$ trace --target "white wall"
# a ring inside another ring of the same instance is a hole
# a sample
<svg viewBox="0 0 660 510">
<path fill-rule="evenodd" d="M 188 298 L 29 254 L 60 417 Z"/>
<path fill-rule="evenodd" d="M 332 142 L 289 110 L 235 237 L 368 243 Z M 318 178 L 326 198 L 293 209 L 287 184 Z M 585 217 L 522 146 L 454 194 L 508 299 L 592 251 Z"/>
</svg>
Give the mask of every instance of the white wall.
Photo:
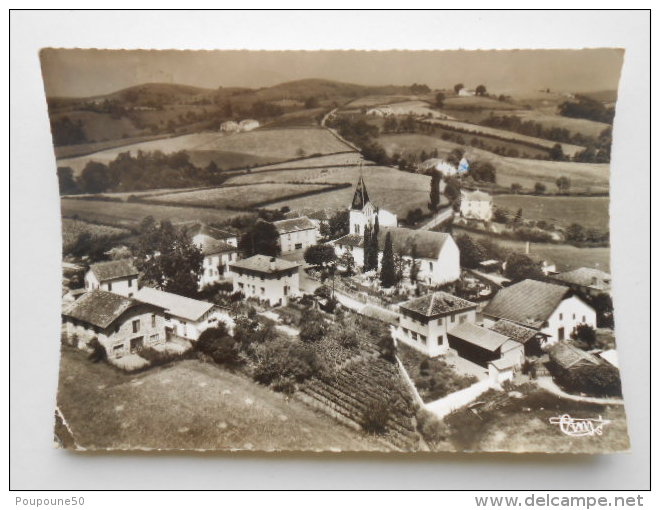
<svg viewBox="0 0 660 510">
<path fill-rule="evenodd" d="M 299 274 L 297 270 L 294 273 L 287 276 L 282 275 L 278 278 L 271 275 L 262 277 L 247 273 L 241 275 L 234 273 L 234 291 L 240 291 L 247 297 L 255 297 L 260 299 L 269 301 L 272 306 L 274 306 L 281 302 L 282 305 L 286 305 L 290 296 L 299 294 Z M 289 288 L 286 297 L 284 291 L 285 286 Z"/>
<path fill-rule="evenodd" d="M 299 231 L 279 235 L 279 242 L 282 254 L 290 253 L 298 251 L 303 251 L 308 247 L 316 244 L 319 236 L 318 228 Z"/>
<path fill-rule="evenodd" d="M 126 278 L 116 279 L 111 281 L 100 283 L 95 274 L 90 269 L 85 276 L 85 289 L 90 290 L 99 289 L 111 292 L 127 297 L 132 297 L 134 293 L 138 291 L 138 280 L 137 276 Z"/>
<path fill-rule="evenodd" d="M 542 329 L 541 332 L 549 335 L 548 339 L 545 345 L 553 344 L 560 340 L 560 336 L 559 332 L 560 328 L 564 328 L 564 339 L 568 339 L 574 328 L 579 324 L 587 324 L 596 328 L 596 311 L 586 303 L 576 296 L 572 296 L 562 301 L 553 313 L 548 320 L 548 326 Z"/>
<path fill-rule="evenodd" d="M 205 256 L 203 262 L 203 271 L 199 283 L 200 289 L 208 285 L 216 283 L 222 279 L 231 279 L 232 275 L 229 268 L 229 263 L 235 262 L 238 258 L 238 254 L 235 252 L 226 252 L 223 253 Z M 223 274 L 220 274 L 218 268 L 221 264 L 224 268 Z"/>
<path fill-rule="evenodd" d="M 486 221 L 490 221 L 492 217 L 492 202 L 486 201 L 471 201 L 463 197 L 461 201 L 460 208 L 461 215 L 466 218 L 472 218 Z"/>
</svg>

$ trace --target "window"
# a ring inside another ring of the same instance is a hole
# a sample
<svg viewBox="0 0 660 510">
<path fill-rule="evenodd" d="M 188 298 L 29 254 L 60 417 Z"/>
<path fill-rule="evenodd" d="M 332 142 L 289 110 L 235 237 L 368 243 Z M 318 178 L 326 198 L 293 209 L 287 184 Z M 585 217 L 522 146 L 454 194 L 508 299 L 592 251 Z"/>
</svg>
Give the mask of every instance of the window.
<svg viewBox="0 0 660 510">
<path fill-rule="evenodd" d="M 129 278 L 128 281 L 128 287 L 132 287 L 133 285 L 133 280 L 134 280 L 133 278 Z"/>
<path fill-rule="evenodd" d="M 262 281 L 264 281 L 264 276 L 261 276 L 260 279 Z"/>
<path fill-rule="evenodd" d="M 286 296 L 288 295 L 288 291 L 289 287 L 285 285 L 283 288 L 283 295 Z"/>
<path fill-rule="evenodd" d="M 151 327 L 154 328 L 156 327 L 156 316 L 157 315 L 153 314 L 151 316 Z"/>
<path fill-rule="evenodd" d="M 429 262 L 429 270 L 432 271 L 433 271 L 433 263 L 431 262 Z"/>
<path fill-rule="evenodd" d="M 559 320 L 563 320 L 563 315 L 561 312 L 559 315 Z"/>
<path fill-rule="evenodd" d="M 450 322 L 453 323 L 455 322 L 455 317 L 452 313 L 452 315 L 450 315 Z"/>
<path fill-rule="evenodd" d="M 423 335 L 420 334 L 420 338 L 423 343 L 426 344 L 427 340 L 427 337 Z"/>
<path fill-rule="evenodd" d="M 265 293 L 265 288 L 263 287 L 260 288 L 261 294 L 262 295 L 266 294 Z"/>
<path fill-rule="evenodd" d="M 295 245 L 295 249 L 298 250 L 298 249 L 302 249 L 302 243 L 296 243 Z"/>
<path fill-rule="evenodd" d="M 210 267 L 208 270 L 208 275 L 211 276 L 213 275 L 213 271 Z"/>
<path fill-rule="evenodd" d="M 582 318 L 582 323 L 586 323 L 586 316 L 583 315 Z"/>
<path fill-rule="evenodd" d="M 417 340 L 417 333 L 413 331 L 411 331 L 411 335 L 413 339 L 413 340 Z"/>
<path fill-rule="evenodd" d="M 113 347 L 113 351 L 116 352 L 123 349 L 124 345 L 125 344 L 118 344 Z"/>
<path fill-rule="evenodd" d="M 443 345 L 443 341 L 444 339 L 442 335 L 441 335 L 437 337 L 437 345 Z"/>
<path fill-rule="evenodd" d="M 112 283 L 109 282 L 107 285 L 107 290 L 110 292 L 112 292 Z"/>
<path fill-rule="evenodd" d="M 138 320 L 134 320 L 132 323 L 132 329 L 133 333 L 135 333 L 139 332 L 140 328 L 140 323 L 139 318 Z"/>
<path fill-rule="evenodd" d="M 577 319 L 576 318 L 576 314 L 574 312 L 573 314 L 573 320 Z"/>
<path fill-rule="evenodd" d="M 159 334 L 155 334 L 150 336 L 150 341 L 151 343 L 155 343 L 159 341 Z"/>
<path fill-rule="evenodd" d="M 467 315 L 460 315 L 459 318 L 459 324 L 463 324 L 466 320 L 467 319 Z"/>
<path fill-rule="evenodd" d="M 565 337 L 564 328 L 562 327 L 558 329 L 558 340 L 564 340 Z"/>
</svg>

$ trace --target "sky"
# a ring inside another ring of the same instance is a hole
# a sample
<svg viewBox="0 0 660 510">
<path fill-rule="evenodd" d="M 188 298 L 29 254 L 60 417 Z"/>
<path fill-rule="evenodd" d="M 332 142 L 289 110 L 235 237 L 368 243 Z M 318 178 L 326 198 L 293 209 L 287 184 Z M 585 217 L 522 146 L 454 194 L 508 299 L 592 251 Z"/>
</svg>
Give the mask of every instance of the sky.
<svg viewBox="0 0 660 510">
<path fill-rule="evenodd" d="M 364 85 L 409 85 L 415 82 L 426 84 L 433 89 L 449 88 L 460 82 L 470 89 L 484 83 L 490 93 L 505 94 L 550 88 L 555 91 L 578 92 L 617 90 L 624 50 L 600 48 L 579 50 L 423 51 L 180 51 L 45 49 L 40 54 L 45 87 L 47 96 L 87 97 L 106 94 L 135 85 L 154 82 L 182 84 L 210 88 L 239 86 L 253 88 L 265 87 L 288 81 L 309 78 L 319 78 Z"/>
</svg>

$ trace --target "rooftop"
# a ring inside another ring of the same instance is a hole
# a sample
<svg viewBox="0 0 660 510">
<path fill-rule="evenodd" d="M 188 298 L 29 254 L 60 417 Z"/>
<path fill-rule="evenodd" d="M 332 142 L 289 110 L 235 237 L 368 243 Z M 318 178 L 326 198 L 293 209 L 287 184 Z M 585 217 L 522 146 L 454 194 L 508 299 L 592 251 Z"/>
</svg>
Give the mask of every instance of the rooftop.
<svg viewBox="0 0 660 510">
<path fill-rule="evenodd" d="M 504 335 L 520 343 L 525 344 L 540 333 L 537 330 L 523 326 L 507 320 L 501 319 L 492 326 L 490 328 L 491 330 Z"/>
<path fill-rule="evenodd" d="M 240 260 L 230 265 L 232 269 L 236 268 L 268 274 L 291 270 L 291 269 L 298 268 L 300 264 L 283 259 L 264 255 L 253 255 L 255 256 Z"/>
<path fill-rule="evenodd" d="M 483 192 L 479 190 L 473 191 L 468 191 L 462 190 L 461 193 L 465 200 L 469 201 L 488 202 L 492 202 L 492 196 L 487 193 Z"/>
<path fill-rule="evenodd" d="M 187 228 L 188 233 L 192 236 L 201 235 L 207 236 L 216 240 L 224 240 L 237 237 L 235 233 L 225 230 L 199 223 Z"/>
<path fill-rule="evenodd" d="M 351 209 L 358 210 L 362 210 L 369 201 L 369 197 L 366 188 L 363 177 L 360 175 L 355 191 L 351 206 Z"/>
<path fill-rule="evenodd" d="M 570 289 L 562 285 L 527 279 L 500 290 L 483 310 L 483 314 L 489 316 L 507 320 L 536 329 L 540 329 L 564 298 L 570 293 Z"/>
<path fill-rule="evenodd" d="M 277 230 L 280 235 L 295 232 L 301 231 L 305 230 L 316 229 L 316 227 L 312 221 L 306 216 L 302 216 L 296 218 L 286 219 L 273 222 L 273 224 Z"/>
<path fill-rule="evenodd" d="M 400 307 L 428 317 L 435 317 L 442 316 L 447 314 L 472 308 L 476 308 L 476 304 L 445 292 L 440 291 L 430 294 L 402 303 Z"/>
<path fill-rule="evenodd" d="M 116 261 L 101 262 L 91 265 L 90 269 L 100 282 L 133 276 L 137 276 L 139 274 L 131 259 L 121 259 Z"/>
<path fill-rule="evenodd" d="M 553 276 L 554 279 L 571 284 L 587 287 L 609 292 L 611 288 L 611 275 L 603 271 L 592 268 L 582 267 L 574 270 L 558 274 Z"/>
<path fill-rule="evenodd" d="M 448 334 L 489 351 L 496 351 L 510 339 L 506 336 L 469 322 L 464 322 L 448 332 Z"/>
<path fill-rule="evenodd" d="M 189 298 L 149 287 L 143 287 L 135 294 L 135 298 L 141 301 L 163 308 L 171 315 L 192 321 L 196 321 L 215 306 L 213 303 Z"/>
<path fill-rule="evenodd" d="M 595 356 L 587 352 L 580 349 L 569 343 L 563 342 L 559 342 L 550 348 L 549 353 L 550 357 L 553 361 L 564 369 L 568 369 L 580 364 L 600 365 L 599 359 Z"/>
<path fill-rule="evenodd" d="M 202 235 L 201 241 L 199 245 L 203 255 L 211 255 L 215 254 L 236 251 L 238 250 L 235 246 L 231 245 L 224 241 L 215 239 L 206 235 Z"/>
<path fill-rule="evenodd" d="M 97 289 L 83 295 L 76 301 L 71 304 L 64 313 L 64 315 L 84 322 L 102 328 L 106 328 L 111 324 L 125 312 L 131 308 L 136 306 L 143 305 L 140 301 L 102 290 Z"/>
</svg>

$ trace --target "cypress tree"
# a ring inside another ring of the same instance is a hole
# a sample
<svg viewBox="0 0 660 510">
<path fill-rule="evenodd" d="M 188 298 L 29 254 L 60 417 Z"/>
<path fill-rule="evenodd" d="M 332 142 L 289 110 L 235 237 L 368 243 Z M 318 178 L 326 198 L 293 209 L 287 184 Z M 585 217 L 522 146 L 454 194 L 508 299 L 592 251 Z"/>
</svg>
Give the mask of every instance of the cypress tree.
<svg viewBox="0 0 660 510">
<path fill-rule="evenodd" d="M 366 225 L 364 230 L 363 241 L 363 269 L 365 273 L 370 270 L 369 264 L 370 262 L 371 238 L 371 227 L 368 225 Z"/>
<path fill-rule="evenodd" d="M 438 172 L 433 172 L 431 177 L 430 190 L 430 201 L 428 205 L 429 209 L 433 212 L 437 211 L 440 201 L 440 177 Z"/>
<path fill-rule="evenodd" d="M 382 260 L 380 278 L 382 286 L 386 288 L 390 288 L 395 284 L 396 276 L 394 264 L 394 257 L 391 236 L 389 232 L 386 235 Z"/>
<path fill-rule="evenodd" d="M 378 270 L 378 264 L 379 242 L 378 236 L 379 234 L 379 225 L 378 216 L 376 216 L 373 230 L 371 234 L 369 254 L 369 270 Z"/>
</svg>

